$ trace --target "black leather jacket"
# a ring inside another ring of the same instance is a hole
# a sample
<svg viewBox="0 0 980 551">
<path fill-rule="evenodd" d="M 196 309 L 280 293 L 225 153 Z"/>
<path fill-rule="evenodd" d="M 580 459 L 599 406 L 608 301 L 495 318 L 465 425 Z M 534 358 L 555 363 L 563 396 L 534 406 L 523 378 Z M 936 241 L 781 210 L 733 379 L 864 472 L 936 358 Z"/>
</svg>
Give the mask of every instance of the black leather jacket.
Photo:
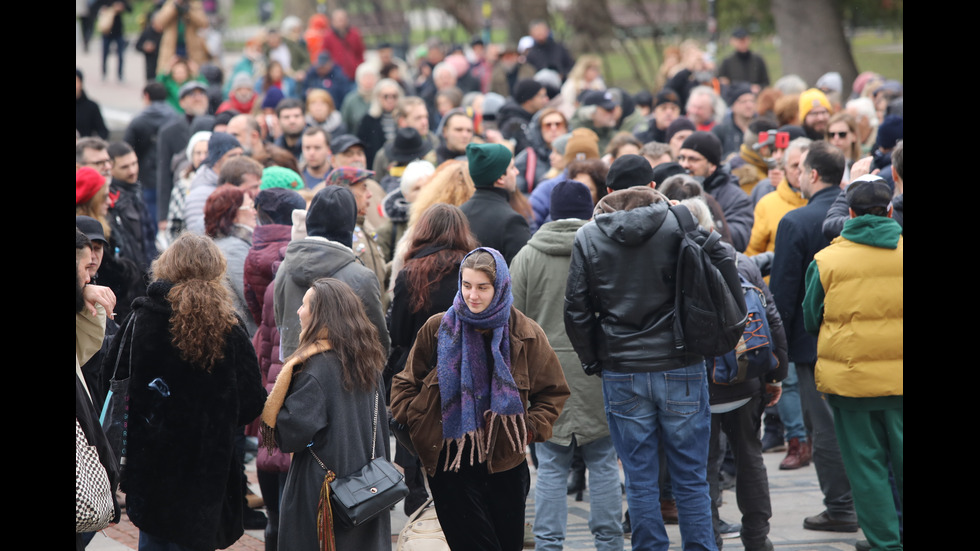
<svg viewBox="0 0 980 551">
<path fill-rule="evenodd" d="M 702 361 L 702 357 L 674 349 L 673 328 L 677 255 L 683 233 L 666 200 L 650 204 L 650 188 L 632 188 L 611 194 L 599 202 L 594 219 L 576 232 L 565 297 L 565 325 L 567 333 L 583 365 L 598 362 L 603 369 L 620 372 L 655 372 L 673 370 Z"/>
</svg>

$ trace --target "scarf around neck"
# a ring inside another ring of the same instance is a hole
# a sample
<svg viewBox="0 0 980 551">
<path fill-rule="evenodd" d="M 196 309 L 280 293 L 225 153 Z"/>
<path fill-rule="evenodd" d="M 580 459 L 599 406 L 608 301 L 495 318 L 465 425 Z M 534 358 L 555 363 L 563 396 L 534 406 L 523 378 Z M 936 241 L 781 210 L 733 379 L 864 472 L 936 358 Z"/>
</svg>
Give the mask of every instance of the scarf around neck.
<svg viewBox="0 0 980 551">
<path fill-rule="evenodd" d="M 294 372 L 301 368 L 303 363 L 309 358 L 315 355 L 333 349 L 327 339 L 322 339 L 316 341 L 309 346 L 295 354 L 285 363 L 276 379 L 272 390 L 269 394 L 261 415 L 262 423 L 261 430 L 263 444 L 271 454 L 276 445 L 274 435 L 277 418 L 287 396 Z"/>
<path fill-rule="evenodd" d="M 437 372 L 441 397 L 444 445 L 446 449 L 446 470 L 458 471 L 462 463 L 464 446 L 468 439 L 470 444 L 469 465 L 485 462 L 493 434 L 494 419 L 500 417 L 501 427 L 515 451 L 521 450 L 526 442 L 527 431 L 524 405 L 511 372 L 509 320 L 513 300 L 510 275 L 502 255 L 492 248 L 483 247 L 470 252 L 467 257 L 478 251 L 488 252 L 494 257 L 496 268 L 493 299 L 486 309 L 474 315 L 467 306 L 461 290 L 462 269 L 459 278 L 459 287 L 452 307 L 445 314 L 439 327 L 437 339 Z M 485 340 L 485 334 L 489 334 L 489 347 Z"/>
</svg>

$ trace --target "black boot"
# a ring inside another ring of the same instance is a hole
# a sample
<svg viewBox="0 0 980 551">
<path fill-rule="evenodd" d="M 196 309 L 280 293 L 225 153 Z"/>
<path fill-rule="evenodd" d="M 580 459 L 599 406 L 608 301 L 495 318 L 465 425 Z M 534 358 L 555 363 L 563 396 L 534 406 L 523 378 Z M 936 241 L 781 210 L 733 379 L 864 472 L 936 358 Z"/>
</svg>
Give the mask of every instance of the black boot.
<svg viewBox="0 0 980 551">
<path fill-rule="evenodd" d="M 275 471 L 257 470 L 257 475 L 259 486 L 263 496 L 268 515 L 268 519 L 265 528 L 265 551 L 277 551 L 279 523 L 279 500 L 278 502 L 280 473 Z"/>
<path fill-rule="evenodd" d="M 278 547 L 279 517 L 278 513 L 276 513 L 269 511 L 267 524 L 265 530 L 265 551 L 277 551 Z"/>
</svg>

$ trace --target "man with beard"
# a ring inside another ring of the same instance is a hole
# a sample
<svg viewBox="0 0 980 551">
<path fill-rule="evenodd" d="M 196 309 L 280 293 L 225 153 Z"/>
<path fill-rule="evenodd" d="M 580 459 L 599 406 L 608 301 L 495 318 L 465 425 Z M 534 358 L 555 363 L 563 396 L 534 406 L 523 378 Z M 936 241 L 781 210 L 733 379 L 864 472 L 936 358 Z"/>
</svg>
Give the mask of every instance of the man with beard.
<svg viewBox="0 0 980 551">
<path fill-rule="evenodd" d="M 825 94 L 817 88 L 811 88 L 801 94 L 799 100 L 799 118 L 808 138 L 812 140 L 824 140 L 828 129 L 832 106 Z"/>
<path fill-rule="evenodd" d="M 247 114 L 241 114 L 234 117 L 227 123 L 226 132 L 237 139 L 243 149 L 243 154 L 257 161 L 264 166 L 271 166 L 276 164 L 273 159 L 273 151 L 277 147 L 263 140 L 261 127 L 255 117 Z"/>
<path fill-rule="evenodd" d="M 703 189 L 717 200 L 729 225 L 733 245 L 738 252 L 744 251 L 748 243 L 753 223 L 753 207 L 750 199 L 739 187 L 737 178 L 733 176 L 727 166 L 723 164 L 721 159 L 722 151 L 721 143 L 712 132 L 696 131 L 683 141 L 677 161 L 681 166 L 702 183 Z"/>
<path fill-rule="evenodd" d="M 306 127 L 303 133 L 302 140 L 303 162 L 301 166 L 301 172 L 306 188 L 312 188 L 322 182 L 331 169 L 331 158 L 332 152 L 329 145 L 327 133 L 322 127 L 316 126 Z"/>
<path fill-rule="evenodd" d="M 436 166 L 445 161 L 459 158 L 466 155 L 466 146 L 472 142 L 474 133 L 473 120 L 461 110 L 455 110 L 447 113 L 442 132 L 443 142 L 436 150 L 437 156 Z"/>
<path fill-rule="evenodd" d="M 302 160 L 302 137 L 305 126 L 306 126 L 303 105 L 299 99 L 287 98 L 279 102 L 276 108 L 276 114 L 282 134 L 276 141 L 275 145 L 282 147 L 294 155 L 297 160 Z"/>
<path fill-rule="evenodd" d="M 828 211 L 840 192 L 839 185 L 844 172 L 845 160 L 842 152 L 825 141 L 816 141 L 801 155 L 799 183 L 802 194 L 808 201 L 807 205 L 789 212 L 780 220 L 777 230 L 770 286 L 786 331 L 789 347 L 789 359 L 796 368 L 804 422 L 811 436 L 812 458 L 824 500 L 825 510 L 819 514 L 804 518 L 803 527 L 809 530 L 844 532 L 857 532 L 858 526 L 851 489 L 836 436 L 834 415 L 829 403 L 817 389 L 814 370 L 817 359 L 817 338 L 805 331 L 802 307 L 805 294 L 805 274 L 815 254 L 831 243 L 820 230 Z"/>
<path fill-rule="evenodd" d="M 143 200 L 142 188 L 138 178 L 140 170 L 137 156 L 133 149 L 125 142 L 117 142 L 109 145 L 108 152 L 113 162 L 111 171 L 110 196 L 111 204 L 108 215 L 111 230 L 112 244 L 119 255 L 132 259 L 145 274 L 156 256 L 155 237 L 156 231 L 154 222 Z"/>
</svg>

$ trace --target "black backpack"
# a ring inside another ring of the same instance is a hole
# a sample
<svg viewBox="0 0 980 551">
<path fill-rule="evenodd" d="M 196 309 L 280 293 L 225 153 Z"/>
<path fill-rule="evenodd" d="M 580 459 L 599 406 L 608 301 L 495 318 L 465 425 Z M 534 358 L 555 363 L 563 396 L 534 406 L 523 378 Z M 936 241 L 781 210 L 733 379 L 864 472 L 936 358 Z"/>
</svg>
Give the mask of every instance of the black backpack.
<svg viewBox="0 0 980 551">
<path fill-rule="evenodd" d="M 681 204 L 670 207 L 684 234 L 679 250 L 677 268 L 674 328 L 675 349 L 707 357 L 720 356 L 734 349 L 742 336 L 747 319 L 747 310 L 735 262 L 735 253 L 729 246 L 722 242 L 720 234 L 714 231 L 708 232 L 697 224 L 689 210 Z"/>
</svg>

